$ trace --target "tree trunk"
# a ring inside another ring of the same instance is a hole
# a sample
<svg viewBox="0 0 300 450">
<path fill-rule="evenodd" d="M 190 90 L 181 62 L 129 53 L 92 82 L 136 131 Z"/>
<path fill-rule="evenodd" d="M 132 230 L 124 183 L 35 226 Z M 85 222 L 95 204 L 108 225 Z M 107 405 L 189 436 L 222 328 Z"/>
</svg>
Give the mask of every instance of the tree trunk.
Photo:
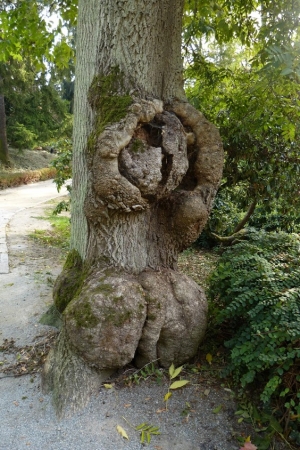
<svg viewBox="0 0 300 450">
<path fill-rule="evenodd" d="M 4 96 L 0 94 L 0 163 L 1 163 L 5 166 L 10 166 L 9 156 L 8 153 L 8 149 L 6 131 L 6 118 L 5 109 Z M 1 83 L 1 78 L 0 81 Z"/>
<path fill-rule="evenodd" d="M 87 392 L 97 387 L 97 375 L 91 384 L 91 369 L 101 375 L 134 361 L 138 368 L 150 361 L 157 361 L 163 366 L 182 364 L 195 355 L 206 328 L 207 305 L 203 290 L 194 282 L 177 271 L 177 255 L 196 239 L 206 223 L 221 176 L 223 164 L 223 150 L 217 129 L 186 101 L 183 90 L 181 48 L 181 27 L 183 0 L 138 0 L 101 1 L 83 0 L 79 2 L 76 70 L 71 251 L 54 290 L 55 305 L 64 315 L 63 331 L 44 371 L 44 386 L 65 393 L 55 396 L 58 411 L 63 411 L 69 401 L 82 406 L 82 397 L 77 393 L 74 357 L 81 368 L 81 384 Z"/>
<path fill-rule="evenodd" d="M 250 205 L 244 217 L 243 218 L 235 228 L 233 232 L 233 234 L 238 232 L 243 229 L 243 228 L 250 219 L 254 212 L 256 207 L 257 201 L 258 200 L 254 200 Z"/>
</svg>

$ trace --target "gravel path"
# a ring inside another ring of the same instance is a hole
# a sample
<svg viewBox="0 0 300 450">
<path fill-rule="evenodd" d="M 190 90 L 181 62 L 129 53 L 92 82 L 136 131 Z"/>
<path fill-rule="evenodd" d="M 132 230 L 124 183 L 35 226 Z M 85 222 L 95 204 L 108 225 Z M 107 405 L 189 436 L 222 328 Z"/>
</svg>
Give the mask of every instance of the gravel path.
<svg viewBox="0 0 300 450">
<path fill-rule="evenodd" d="M 167 378 L 159 386 L 154 377 L 140 381 L 139 385 L 132 383 L 130 387 L 124 384 L 124 377 L 132 372 L 128 372 L 111 381 L 113 389 L 102 388 L 94 396 L 88 406 L 82 411 L 60 421 L 56 417 L 51 404 L 51 398 L 40 391 L 40 374 L 27 374 L 25 345 L 33 347 L 56 330 L 39 323 L 39 319 L 52 303 L 51 293 L 52 289 L 51 284 L 61 269 L 62 262 L 57 250 L 40 246 L 27 237 L 32 230 L 50 227 L 48 221 L 37 219 L 43 215 L 44 205 L 27 208 L 23 202 L 23 209 L 15 211 L 6 224 L 6 232 L 10 265 L 10 272 L 0 274 L 0 346 L 0 412 L 0 450 L 7 450 L 126 450 L 136 450 L 144 448 L 140 441 L 140 434 L 133 428 L 144 422 L 160 427 L 161 435 L 154 436 L 147 447 L 151 450 L 238 450 L 236 434 L 240 435 L 242 431 L 234 413 L 236 408 L 229 392 L 215 382 L 205 379 L 199 375 L 184 374 L 191 382 L 187 387 L 175 392 L 169 401 L 168 411 L 164 411 L 165 405 L 163 398 L 167 391 Z M 12 372 L 7 370 L 9 364 L 18 364 L 18 370 L 23 376 L 14 377 Z M 127 431 L 129 440 L 124 439 L 117 431 L 118 424 Z M 0 203 L 6 195 L 1 192 Z"/>
</svg>

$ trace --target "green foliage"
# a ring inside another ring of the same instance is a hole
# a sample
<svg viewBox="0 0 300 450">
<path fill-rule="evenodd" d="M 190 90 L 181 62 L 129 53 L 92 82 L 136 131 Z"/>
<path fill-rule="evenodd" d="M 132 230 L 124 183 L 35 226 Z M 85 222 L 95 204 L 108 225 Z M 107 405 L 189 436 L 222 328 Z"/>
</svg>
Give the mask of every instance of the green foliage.
<svg viewBox="0 0 300 450">
<path fill-rule="evenodd" d="M 262 75 L 259 71 L 251 71 L 246 67 L 226 69 L 221 66 L 206 62 L 202 57 L 186 73 L 192 77 L 197 70 L 197 77 L 187 88 L 188 96 L 195 106 L 205 112 L 206 116 L 219 127 L 226 154 L 224 173 L 224 181 L 220 190 L 228 189 L 233 201 L 238 200 L 240 207 L 244 208 L 248 207 L 252 200 L 262 201 L 267 206 L 266 200 L 278 199 L 284 195 L 290 206 L 295 208 L 299 200 L 299 196 L 294 195 L 298 188 L 299 172 L 299 128 L 300 102 L 297 95 L 298 85 L 295 80 L 280 76 L 278 71 L 269 76 Z M 240 189 L 235 192 L 230 191 L 236 186 Z"/>
<path fill-rule="evenodd" d="M 34 135 L 36 140 L 39 144 L 44 143 L 54 138 L 71 132 L 70 125 L 70 119 L 67 113 L 68 103 L 60 98 L 58 91 L 52 86 L 48 84 L 39 85 L 39 83 L 35 82 L 31 84 L 28 83 L 22 91 L 10 90 L 7 94 L 6 98 L 7 112 L 7 128 L 8 140 L 12 143 L 16 141 L 16 128 L 19 124 Z"/>
<path fill-rule="evenodd" d="M 230 357 L 225 374 L 233 376 L 235 381 L 245 388 L 252 383 L 256 383 L 262 402 L 267 403 L 275 399 L 284 411 L 285 419 L 290 422 L 295 430 L 300 422 L 300 377 L 299 373 L 300 365 L 300 270 L 299 266 L 300 246 L 300 239 L 298 235 L 282 233 L 267 233 L 262 231 L 250 233 L 249 241 L 239 243 L 224 252 L 218 263 L 217 268 L 211 277 L 209 295 L 212 301 L 217 302 L 220 311 L 216 319 L 217 324 L 223 324 L 232 336 L 225 344 L 230 351 Z"/>
<path fill-rule="evenodd" d="M 26 148 L 32 146 L 34 142 L 40 145 L 51 139 L 57 139 L 62 136 L 70 136 L 72 131 L 72 123 L 71 116 L 68 114 L 69 102 L 61 98 L 60 93 L 57 87 L 53 82 L 46 79 L 45 74 L 37 74 L 33 65 L 28 61 L 17 62 L 11 59 L 8 64 L 0 64 L 0 91 L 5 97 L 5 106 L 7 122 L 7 137 L 9 142 L 13 145 L 17 142 L 18 147 Z"/>
<path fill-rule="evenodd" d="M 157 367 L 154 363 L 155 362 L 151 362 L 146 365 L 142 368 L 137 371 L 136 370 L 133 374 L 126 378 L 125 382 L 129 385 L 133 383 L 137 384 L 138 385 L 142 380 L 144 381 L 150 378 L 152 378 L 156 380 L 157 384 L 161 384 L 163 375 L 163 371 Z"/>
<path fill-rule="evenodd" d="M 300 233 L 300 217 L 298 212 L 296 209 L 288 210 L 288 207 L 279 207 L 281 202 L 277 201 L 274 206 L 268 209 L 264 208 L 264 205 L 260 205 L 256 208 L 255 212 L 249 221 L 249 226 L 258 229 L 262 229 L 266 231 L 283 231 L 289 233 Z M 272 210 L 268 213 L 269 209 Z"/>
<path fill-rule="evenodd" d="M 253 404 L 253 402 L 244 395 L 238 399 L 238 410 L 234 413 L 238 418 L 238 424 L 244 421 L 251 424 L 256 433 L 257 433 L 253 439 L 253 443 L 257 445 L 259 450 L 268 450 L 272 448 L 276 448 L 276 441 L 279 435 L 283 441 L 287 442 L 284 436 L 284 431 L 279 419 L 279 417 L 275 417 L 274 410 L 269 407 L 259 408 Z M 292 441 L 293 439 L 297 445 L 296 439 L 290 436 Z M 293 448 L 288 444 L 291 449 Z"/>
<path fill-rule="evenodd" d="M 63 216 L 57 216 L 51 213 L 47 217 L 51 224 L 51 230 L 36 230 L 29 236 L 49 246 L 58 247 L 66 251 L 69 247 L 70 233 L 70 218 Z"/>
<path fill-rule="evenodd" d="M 66 71 L 74 56 L 73 33 L 69 32 L 66 37 L 65 30 L 76 24 L 77 2 L 69 0 L 55 0 L 50 2 L 46 0 L 36 0 L 16 1 L 4 0 L 0 6 L 0 92 L 5 95 L 8 130 L 8 139 L 11 143 L 16 142 L 18 146 L 29 146 L 33 141 L 33 135 L 37 135 L 38 144 L 40 145 L 47 140 L 56 137 L 66 116 L 69 105 L 61 99 L 53 84 L 45 81 L 45 74 L 50 68 L 51 74 Z M 46 16 L 54 11 L 59 23 L 55 26 L 51 17 Z M 24 128 L 20 130 L 17 124 L 21 124 Z M 31 137 L 29 133 L 34 133 Z"/>
<path fill-rule="evenodd" d="M 54 182 L 55 180 L 58 192 L 61 188 L 72 176 L 72 144 L 71 140 L 66 138 L 67 139 L 61 139 L 58 141 L 51 144 L 57 150 L 58 154 L 54 161 L 52 162 L 52 166 L 56 169 L 57 173 Z M 70 191 L 70 185 L 66 188 Z"/>
<path fill-rule="evenodd" d="M 26 53 L 29 54 L 31 51 L 31 57 L 36 60 L 37 66 L 40 70 L 43 66 L 43 59 L 45 55 L 49 55 L 49 47 L 53 42 L 54 36 L 47 28 L 46 20 L 41 17 L 41 9 L 38 2 L 31 0 L 13 3 L 9 1 L 0 11 L 0 23 L 1 27 L 0 36 L 0 61 L 7 61 L 11 58 L 21 61 Z"/>
<path fill-rule="evenodd" d="M 146 423 L 143 423 L 134 428 L 136 429 L 135 430 L 140 432 L 140 441 L 143 445 L 145 443 L 150 444 L 152 436 L 153 435 L 160 435 L 159 427 Z"/>
<path fill-rule="evenodd" d="M 66 138 L 63 138 L 55 142 L 51 142 L 51 147 L 55 148 L 58 154 L 54 161 L 50 164 L 55 168 L 56 172 L 54 179 L 58 192 L 59 192 L 62 186 L 66 184 L 67 189 L 70 195 L 72 188 L 71 184 L 67 184 L 65 183 L 72 178 L 72 143 L 70 139 Z M 71 206 L 71 202 L 68 198 L 68 200 L 63 200 L 58 203 L 54 209 L 53 214 L 57 215 L 64 211 L 70 211 Z"/>
<path fill-rule="evenodd" d="M 211 236 L 211 231 L 218 234 L 218 235 L 227 236 L 232 234 L 236 226 L 242 218 L 243 212 L 238 202 L 232 199 L 238 198 L 238 192 L 242 190 L 238 187 L 234 187 L 231 189 L 221 189 L 214 202 L 213 208 L 209 218 L 209 222 L 204 230 L 198 238 L 196 244 L 203 248 L 211 248 L 216 245 L 216 241 Z"/>
<path fill-rule="evenodd" d="M 208 118 L 219 127 L 225 151 L 224 176 L 210 221 L 210 229 L 218 234 L 230 234 L 241 217 L 253 201 L 265 216 L 275 209 L 278 215 L 286 216 L 286 222 L 291 221 L 293 216 L 298 215 L 300 203 L 299 190 L 299 177 L 300 157 L 299 153 L 300 133 L 299 123 L 300 103 L 297 92 L 298 84 L 294 78 L 281 76 L 279 70 L 267 75 L 257 70 L 250 70 L 246 53 L 241 53 L 245 56 L 244 67 L 233 61 L 230 68 L 225 68 L 222 61 L 213 64 L 202 57 L 194 61 L 194 65 L 188 68 L 187 74 L 191 79 L 187 88 L 187 93 L 191 102 L 198 108 L 203 111 Z M 211 56 L 217 58 L 218 53 Z"/>
<path fill-rule="evenodd" d="M 300 68 L 299 47 L 299 21 L 300 1 L 256 2 L 236 1 L 215 2 L 190 0 L 186 2 L 184 22 L 184 37 L 186 53 L 186 90 L 190 101 L 210 120 L 218 126 L 224 144 L 225 156 L 224 178 L 220 190 L 222 203 L 228 211 L 223 219 L 223 224 L 218 220 L 220 204 L 217 204 L 210 221 L 210 229 L 218 234 L 230 234 L 233 230 L 238 211 L 245 212 L 253 201 L 267 216 L 275 205 L 278 215 L 285 216 L 291 221 L 298 212 L 300 196 L 295 194 L 299 191 L 299 125 L 300 105 L 298 92 Z M 208 239 L 203 243 L 210 243 Z"/>
<path fill-rule="evenodd" d="M 0 189 L 5 189 L 11 187 L 16 187 L 21 185 L 35 182 L 39 181 L 43 181 L 54 178 L 55 174 L 55 169 L 51 168 L 41 168 L 43 169 L 32 170 L 24 172 L 24 171 L 20 172 L 0 171 Z"/>
<path fill-rule="evenodd" d="M 14 123 L 14 124 L 7 127 L 7 132 L 10 137 L 10 142 L 13 147 L 20 149 L 25 149 L 32 148 L 34 145 L 37 139 L 37 135 L 31 131 L 27 129 L 24 125 L 17 122 Z"/>
<path fill-rule="evenodd" d="M 29 58 L 32 62 L 38 71 L 45 69 L 45 61 L 54 62 L 61 67 L 67 67 L 70 58 L 74 53 L 73 49 L 62 30 L 63 26 L 68 27 L 75 25 L 77 16 L 77 1 L 65 0 L 38 0 L 14 1 L 4 0 L 0 7 L 0 61 L 6 62 L 11 58 L 20 62 L 25 58 Z M 47 17 L 47 12 L 52 13 L 54 12 L 59 19 L 58 23 L 55 27 L 52 20 Z"/>
<path fill-rule="evenodd" d="M 169 383 L 168 392 L 165 394 L 164 399 L 165 403 L 166 401 L 166 411 L 167 409 L 168 401 L 171 397 L 173 393 L 169 391 L 179 389 L 185 386 L 189 383 L 189 380 L 182 380 L 182 379 L 175 381 L 171 383 L 172 380 L 179 376 L 183 369 L 183 365 L 177 368 L 176 369 L 174 365 L 173 362 L 169 368 Z"/>
<path fill-rule="evenodd" d="M 299 0 L 280 0 L 273 2 L 266 0 L 226 0 L 216 1 L 204 0 L 186 0 L 184 12 L 184 47 L 187 53 L 196 53 L 201 49 L 203 40 L 214 41 L 220 46 L 236 40 L 240 46 L 252 48 L 253 52 L 252 65 L 268 64 L 271 70 L 279 65 L 274 64 L 270 57 L 270 49 L 276 47 L 278 54 L 284 55 L 287 68 L 299 69 L 299 55 L 293 41 L 299 34 L 299 24 L 300 4 Z"/>
</svg>

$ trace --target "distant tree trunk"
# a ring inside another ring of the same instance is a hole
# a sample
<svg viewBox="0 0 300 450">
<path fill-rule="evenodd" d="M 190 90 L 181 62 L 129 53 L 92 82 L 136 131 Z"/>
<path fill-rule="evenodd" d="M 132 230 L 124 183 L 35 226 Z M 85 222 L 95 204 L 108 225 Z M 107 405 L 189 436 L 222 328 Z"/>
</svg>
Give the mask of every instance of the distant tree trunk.
<svg viewBox="0 0 300 450">
<path fill-rule="evenodd" d="M 232 235 L 228 236 L 220 236 L 212 232 L 209 233 L 210 237 L 212 238 L 223 246 L 229 246 L 234 244 L 238 242 L 242 239 L 245 239 L 248 233 L 248 230 L 243 228 L 250 219 L 254 212 L 257 204 L 257 200 L 254 200 L 250 205 L 246 213 L 242 219 L 237 225 L 233 231 Z"/>
<path fill-rule="evenodd" d="M 8 148 L 6 130 L 6 120 L 5 107 L 4 96 L 0 94 L 0 163 L 1 163 L 5 166 L 10 166 L 10 161 L 9 159 Z"/>
<path fill-rule="evenodd" d="M 245 215 L 239 223 L 238 223 L 233 232 L 233 234 L 238 232 L 243 229 L 243 228 L 250 219 L 254 212 L 257 204 L 257 200 L 254 200 L 250 205 Z"/>
<path fill-rule="evenodd" d="M 79 4 L 76 69 L 71 251 L 54 290 L 55 305 L 64 315 L 64 326 L 56 347 L 49 357 L 43 376 L 45 390 L 54 390 L 54 398 L 59 414 L 72 402 L 75 407 L 83 405 L 92 389 L 112 370 L 122 367 L 132 361 L 139 367 L 151 361 L 156 361 L 163 366 L 182 364 L 195 355 L 206 328 L 207 304 L 203 290 L 194 282 L 177 271 L 177 255 L 196 239 L 206 223 L 221 176 L 223 164 L 223 151 L 218 130 L 187 102 L 183 91 L 181 45 L 181 28 L 183 0 L 118 0 L 81 0 Z"/>
</svg>

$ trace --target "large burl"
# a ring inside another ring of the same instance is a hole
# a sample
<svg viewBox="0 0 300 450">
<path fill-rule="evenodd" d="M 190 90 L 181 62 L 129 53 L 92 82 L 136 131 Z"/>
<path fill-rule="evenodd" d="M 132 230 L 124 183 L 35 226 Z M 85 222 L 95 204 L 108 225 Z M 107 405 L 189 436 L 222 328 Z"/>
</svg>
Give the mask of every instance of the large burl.
<svg viewBox="0 0 300 450">
<path fill-rule="evenodd" d="M 58 278 L 54 291 L 55 304 L 64 317 L 64 325 L 56 346 L 51 352 L 44 369 L 43 380 L 44 391 L 53 390 L 53 396 L 59 415 L 71 402 L 75 409 L 86 404 L 90 392 L 114 370 L 132 362 L 141 367 L 151 361 L 156 361 L 163 367 L 182 364 L 194 356 L 206 330 L 207 316 L 207 303 L 203 290 L 194 281 L 177 271 L 177 255 L 195 240 L 207 221 L 222 173 L 223 151 L 218 130 L 188 103 L 178 101 L 167 105 L 157 100 L 136 100 L 129 109 L 125 118 L 93 135 L 93 146 L 87 150 L 86 156 L 90 174 L 89 187 L 85 202 L 85 213 L 90 234 L 84 262 L 76 251 L 71 252 L 62 273 Z M 85 389 L 79 389 L 84 383 Z"/>
<path fill-rule="evenodd" d="M 163 109 L 162 101 L 155 100 L 151 101 L 142 100 L 132 105 L 128 114 L 124 120 L 106 128 L 97 138 L 94 151 L 88 154 L 88 161 L 92 176 L 89 193 L 85 203 L 85 211 L 90 227 L 90 237 L 88 249 L 88 259 L 96 259 L 100 253 L 116 266 L 138 273 L 147 268 L 158 270 L 163 267 L 175 269 L 178 253 L 189 246 L 198 237 L 206 222 L 221 178 L 223 165 L 223 150 L 218 131 L 204 116 L 189 104 L 184 102 L 174 102 Z"/>
<path fill-rule="evenodd" d="M 94 151 L 87 154 L 88 162 L 92 175 L 89 192 L 85 204 L 85 213 L 89 224 L 90 232 L 87 259 L 93 262 L 93 267 L 80 295 L 72 301 L 66 311 L 66 329 L 73 346 L 89 363 L 101 369 L 121 367 L 134 360 L 139 367 L 150 361 L 156 360 L 163 366 L 183 363 L 194 355 L 206 329 L 207 303 L 202 289 L 194 282 L 178 272 L 176 267 L 178 253 L 194 242 L 207 221 L 222 173 L 223 161 L 223 149 L 217 129 L 188 103 L 176 101 L 168 106 L 157 100 L 140 100 L 134 102 L 123 120 L 106 128 L 96 139 Z M 76 320 L 76 311 L 82 310 L 84 302 L 88 302 L 92 315 L 96 318 L 90 328 Z M 98 271 L 103 269 L 103 257 L 105 261 L 105 267 L 111 267 L 110 275 L 103 280 Z M 124 320 L 111 320 L 111 315 L 106 317 L 108 311 L 115 311 L 115 315 Z M 103 292 L 102 286 L 104 282 L 111 287 L 110 292 Z M 121 286 L 127 292 L 120 295 Z M 98 263 L 101 254 L 102 263 Z"/>
</svg>

